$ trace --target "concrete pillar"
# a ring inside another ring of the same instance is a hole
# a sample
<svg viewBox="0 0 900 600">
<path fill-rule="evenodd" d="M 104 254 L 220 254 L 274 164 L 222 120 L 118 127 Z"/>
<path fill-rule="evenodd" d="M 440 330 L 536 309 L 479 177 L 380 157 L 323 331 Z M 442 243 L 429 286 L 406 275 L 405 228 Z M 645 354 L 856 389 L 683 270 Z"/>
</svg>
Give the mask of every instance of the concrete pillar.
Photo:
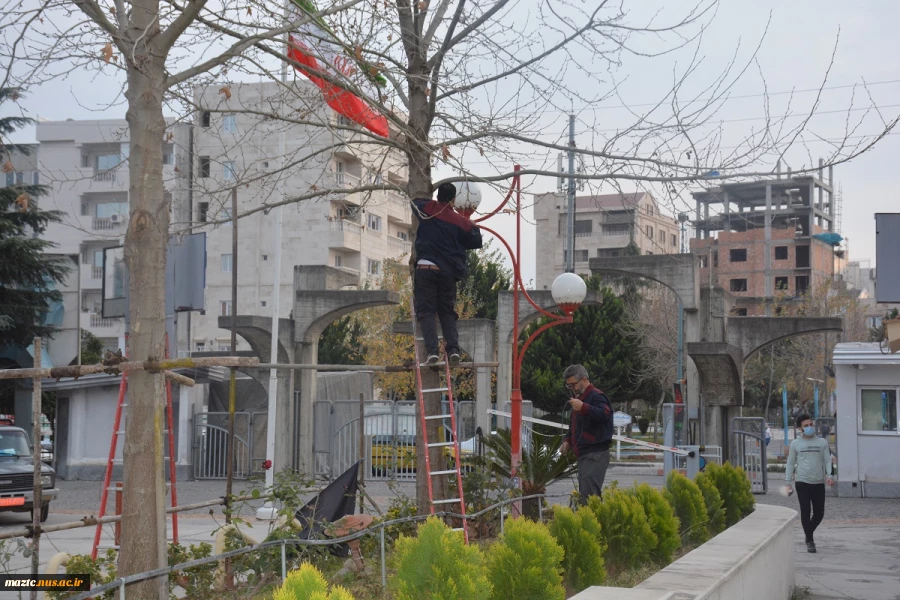
<svg viewBox="0 0 900 600">
<path fill-rule="evenodd" d="M 765 186 L 766 206 L 764 220 L 764 294 L 766 299 L 773 298 L 773 280 L 771 276 L 772 260 L 772 187 L 769 182 Z M 766 314 L 769 315 L 770 307 L 767 302 L 765 306 Z"/>
<path fill-rule="evenodd" d="M 193 389 L 186 386 L 178 386 L 178 413 L 177 417 L 179 425 L 178 430 L 177 448 L 176 459 L 177 465 L 186 465 L 190 464 L 190 460 L 192 431 L 192 393 Z"/>
<path fill-rule="evenodd" d="M 297 444 L 295 466 L 298 473 L 309 476 L 314 475 L 314 454 L 313 450 L 314 418 L 313 404 L 317 393 L 317 371 L 306 369 L 298 371 L 297 376 L 299 390 Z M 297 344 L 297 354 L 301 364 L 318 364 L 318 336 L 314 341 L 301 342 Z M 292 427 L 293 420 L 282 419 L 279 411 L 279 430 Z M 279 408 L 285 405 L 279 401 Z M 292 408 L 289 413 L 294 414 Z"/>
</svg>

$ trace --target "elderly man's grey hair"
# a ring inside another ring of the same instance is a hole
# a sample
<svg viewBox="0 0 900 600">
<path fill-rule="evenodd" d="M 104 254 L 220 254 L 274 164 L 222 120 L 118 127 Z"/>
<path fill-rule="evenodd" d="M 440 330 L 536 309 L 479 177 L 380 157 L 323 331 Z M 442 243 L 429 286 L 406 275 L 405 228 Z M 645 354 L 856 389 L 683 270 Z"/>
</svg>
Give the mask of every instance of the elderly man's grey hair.
<svg viewBox="0 0 900 600">
<path fill-rule="evenodd" d="M 570 378 L 575 378 L 578 382 L 583 378 L 588 379 L 588 374 L 584 366 L 580 364 L 576 364 L 570 366 L 565 369 L 563 376 L 564 380 L 568 380 Z"/>
</svg>

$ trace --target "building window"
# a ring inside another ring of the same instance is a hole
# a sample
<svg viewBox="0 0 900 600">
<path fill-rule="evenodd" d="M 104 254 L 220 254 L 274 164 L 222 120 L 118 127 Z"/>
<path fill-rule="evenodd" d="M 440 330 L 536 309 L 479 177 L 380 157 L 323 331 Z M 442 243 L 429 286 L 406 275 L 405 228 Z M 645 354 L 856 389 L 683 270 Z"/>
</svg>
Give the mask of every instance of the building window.
<svg viewBox="0 0 900 600">
<path fill-rule="evenodd" d="M 207 222 L 208 218 L 208 214 L 209 204 L 208 202 L 199 202 L 198 205 L 198 222 Z"/>
<path fill-rule="evenodd" d="M 677 247 L 678 244 L 677 237 L 675 234 L 671 234 L 671 246 L 673 247 Z"/>
<path fill-rule="evenodd" d="M 233 270 L 233 254 L 221 254 L 221 268 L 223 273 L 231 273 Z"/>
<path fill-rule="evenodd" d="M 267 253 L 262 255 L 262 260 L 265 261 L 267 261 L 268 257 Z"/>
<path fill-rule="evenodd" d="M 809 285 L 809 276 L 795 276 L 795 287 L 796 295 L 801 295 L 807 292 Z"/>
<path fill-rule="evenodd" d="M 712 253 L 713 259 L 713 267 L 718 268 L 719 264 L 718 257 L 718 253 L 717 251 Z"/>
<path fill-rule="evenodd" d="M 733 308 L 732 312 L 734 316 L 747 316 L 748 310 L 747 308 Z"/>
<path fill-rule="evenodd" d="M 787 275 L 782 277 L 775 277 L 775 289 L 777 290 L 784 291 L 788 290 L 788 279 Z"/>
<path fill-rule="evenodd" d="M 337 254 L 334 258 L 334 266 L 338 268 L 342 267 L 343 265 L 342 260 L 342 256 L 338 255 Z"/>
<path fill-rule="evenodd" d="M 663 244 L 665 243 L 666 237 L 666 232 L 662 230 L 660 230 L 659 233 L 659 241 Z"/>
<path fill-rule="evenodd" d="M 232 216 L 230 208 L 223 208 L 221 212 L 221 219 L 225 221 L 223 225 L 228 227 L 232 226 Z"/>
<path fill-rule="evenodd" d="M 89 206 L 87 202 L 81 202 L 80 208 L 80 212 L 81 216 L 89 216 Z"/>
<path fill-rule="evenodd" d="M 15 175 L 15 181 L 17 185 L 22 185 L 24 182 L 24 172 L 16 172 Z"/>
<path fill-rule="evenodd" d="M 655 239 L 654 238 L 654 230 L 652 226 L 648 225 L 646 227 L 646 231 L 647 237 L 651 240 Z"/>
<path fill-rule="evenodd" d="M 232 114 L 227 114 L 223 116 L 222 127 L 224 131 L 231 133 L 236 133 L 237 129 L 236 116 Z"/>
<path fill-rule="evenodd" d="M 113 154 L 104 154 L 95 156 L 94 161 L 94 168 L 98 171 L 107 171 L 115 168 L 121 163 L 121 155 L 117 153 Z"/>
<path fill-rule="evenodd" d="M 747 279 L 730 279 L 730 292 L 747 292 Z"/>
<path fill-rule="evenodd" d="M 859 402 L 860 428 L 860 433 L 867 432 L 888 432 L 896 434 L 898 430 L 898 422 L 897 389 L 861 389 Z"/>
<path fill-rule="evenodd" d="M 605 236 L 618 235 L 629 235 L 631 231 L 631 224 L 616 224 L 612 225 L 603 225 L 603 233 Z"/>
<path fill-rule="evenodd" d="M 218 342 L 218 351 L 223 352 L 229 352 L 231 351 L 231 347 L 229 343 L 220 342 L 219 344 Z"/>
<path fill-rule="evenodd" d="M 108 202 L 95 205 L 95 218 L 109 218 L 114 215 L 123 216 L 127 215 L 129 212 L 129 206 L 128 202 Z"/>
<path fill-rule="evenodd" d="M 208 111 L 203 111 L 201 114 L 201 126 L 205 128 L 209 128 L 211 121 L 211 113 Z"/>
<path fill-rule="evenodd" d="M 775 256 L 775 260 L 788 260 L 788 246 L 776 246 L 774 249 Z"/>
<path fill-rule="evenodd" d="M 232 312 L 232 303 L 229 299 L 228 301 L 220 301 L 220 316 L 231 316 Z"/>
<path fill-rule="evenodd" d="M 408 232 L 404 231 L 397 231 L 397 237 L 402 240 L 404 241 L 408 241 L 409 237 Z"/>
<path fill-rule="evenodd" d="M 730 249 L 730 262 L 747 262 L 747 249 Z"/>
<path fill-rule="evenodd" d="M 235 166 L 234 162 L 228 161 L 223 163 L 224 177 L 225 181 L 230 181 L 236 179 L 236 173 Z"/>
<path fill-rule="evenodd" d="M 700 256 L 700 268 L 708 268 L 709 264 L 709 261 L 707 256 Z"/>
<path fill-rule="evenodd" d="M 382 227 L 382 220 L 380 216 L 369 213 L 367 216 L 367 224 L 370 230 L 377 231 L 381 231 Z"/>
<path fill-rule="evenodd" d="M 345 165 L 343 161 L 337 160 L 335 166 L 335 181 L 336 185 L 343 185 L 345 180 L 344 174 L 345 172 Z"/>
<path fill-rule="evenodd" d="M 195 351 L 199 352 L 203 352 L 205 349 L 205 343 L 201 342 L 195 344 Z"/>
<path fill-rule="evenodd" d="M 371 259 L 367 259 L 367 273 L 370 275 L 376 276 L 380 275 L 380 269 L 381 265 L 380 261 L 373 260 Z"/>
<path fill-rule="evenodd" d="M 263 300 L 260 303 L 262 308 L 267 306 L 267 301 Z"/>
<path fill-rule="evenodd" d="M 588 235 L 592 233 L 593 220 L 576 220 L 574 223 L 574 231 L 575 235 Z"/>
<path fill-rule="evenodd" d="M 587 262 L 589 259 L 589 250 L 577 250 L 575 255 L 576 259 L 576 262 Z"/>
<path fill-rule="evenodd" d="M 810 246 L 795 246 L 795 264 L 796 268 L 810 268 Z"/>
<path fill-rule="evenodd" d="M 210 177 L 210 156 L 199 156 L 199 163 L 198 176 L 201 178 L 206 178 Z"/>
</svg>

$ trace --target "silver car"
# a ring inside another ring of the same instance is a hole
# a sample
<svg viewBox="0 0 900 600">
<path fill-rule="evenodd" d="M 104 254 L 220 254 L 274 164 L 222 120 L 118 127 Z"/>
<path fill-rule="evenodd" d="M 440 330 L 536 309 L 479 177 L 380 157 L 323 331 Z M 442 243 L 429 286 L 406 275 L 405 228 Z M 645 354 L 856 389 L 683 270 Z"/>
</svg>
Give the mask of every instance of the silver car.
<svg viewBox="0 0 900 600">
<path fill-rule="evenodd" d="M 12 426 L 0 426 L 0 511 L 31 512 L 34 508 L 33 488 L 34 472 L 32 448 L 25 430 Z M 55 486 L 55 472 L 50 466 L 42 463 L 41 467 L 42 477 L 42 504 L 40 517 L 41 523 L 47 520 L 51 500 L 59 494 Z"/>
</svg>

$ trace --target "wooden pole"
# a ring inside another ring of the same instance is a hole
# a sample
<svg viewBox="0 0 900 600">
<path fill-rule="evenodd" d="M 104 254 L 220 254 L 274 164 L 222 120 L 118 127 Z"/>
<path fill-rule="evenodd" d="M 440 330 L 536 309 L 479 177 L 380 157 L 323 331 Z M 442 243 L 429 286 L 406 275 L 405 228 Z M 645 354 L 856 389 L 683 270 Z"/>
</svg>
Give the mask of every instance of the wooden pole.
<svg viewBox="0 0 900 600">
<path fill-rule="evenodd" d="M 216 366 L 246 368 L 259 367 L 259 360 L 255 357 L 208 357 L 204 358 L 182 358 L 128 362 L 106 365 L 69 366 L 46 368 L 18 369 L 0 369 L 0 380 L 30 378 L 38 377 L 51 379 L 76 378 L 91 374 L 105 373 L 114 375 L 124 372 L 138 371 L 159 372 L 179 368 L 192 368 Z"/>
<path fill-rule="evenodd" d="M 39 559 L 40 533 L 42 506 L 42 489 L 41 434 L 41 378 L 36 376 L 33 381 L 32 415 L 33 461 L 33 498 L 32 519 L 33 535 L 31 560 L 32 564 L 32 575 L 38 576 L 39 572 Z M 34 352 L 34 366 L 39 370 L 41 366 L 41 337 L 35 337 L 33 342 Z M 32 600 L 37 600 L 38 594 L 37 590 L 32 590 L 30 596 Z"/>
</svg>

